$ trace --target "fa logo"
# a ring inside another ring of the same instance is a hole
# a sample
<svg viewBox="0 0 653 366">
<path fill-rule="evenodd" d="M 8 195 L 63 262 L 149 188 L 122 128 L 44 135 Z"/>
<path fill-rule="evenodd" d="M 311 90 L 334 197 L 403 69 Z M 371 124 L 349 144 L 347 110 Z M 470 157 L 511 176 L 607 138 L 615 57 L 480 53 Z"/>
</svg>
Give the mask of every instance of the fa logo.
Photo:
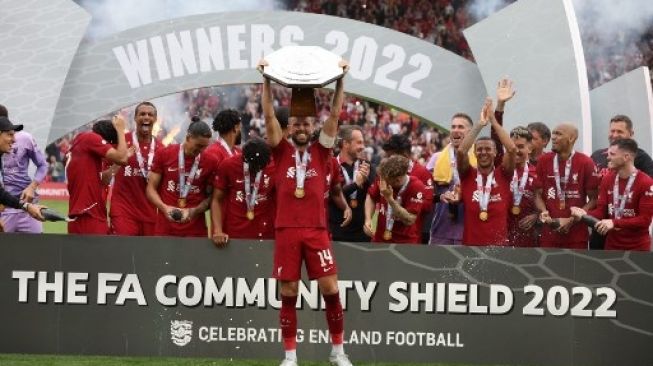
<svg viewBox="0 0 653 366">
<path fill-rule="evenodd" d="M 186 345 L 191 341 L 192 337 L 192 326 L 193 322 L 185 320 L 172 320 L 170 330 L 171 338 L 172 342 L 176 345 L 182 347 Z"/>
</svg>

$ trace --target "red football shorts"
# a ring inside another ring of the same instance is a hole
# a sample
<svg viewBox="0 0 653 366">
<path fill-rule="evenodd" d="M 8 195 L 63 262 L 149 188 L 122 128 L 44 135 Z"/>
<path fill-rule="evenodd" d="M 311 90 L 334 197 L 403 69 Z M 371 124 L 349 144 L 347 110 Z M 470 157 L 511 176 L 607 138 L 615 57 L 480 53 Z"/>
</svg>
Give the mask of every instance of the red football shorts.
<svg viewBox="0 0 653 366">
<path fill-rule="evenodd" d="M 135 220 L 124 215 L 118 215 L 116 216 L 111 216 L 111 234 L 125 236 L 155 236 L 155 223 Z"/>
<path fill-rule="evenodd" d="M 109 229 L 107 221 L 103 221 L 93 217 L 87 214 L 83 215 L 77 216 L 76 220 L 68 223 L 68 234 L 104 235 L 108 235 Z"/>
<path fill-rule="evenodd" d="M 278 228 L 275 232 L 275 238 L 274 261 L 273 276 L 277 279 L 283 281 L 297 281 L 301 279 L 301 271 L 302 261 L 305 262 L 308 275 L 311 280 L 335 274 L 337 273 L 337 268 L 330 241 L 328 231 L 324 228 Z"/>
</svg>

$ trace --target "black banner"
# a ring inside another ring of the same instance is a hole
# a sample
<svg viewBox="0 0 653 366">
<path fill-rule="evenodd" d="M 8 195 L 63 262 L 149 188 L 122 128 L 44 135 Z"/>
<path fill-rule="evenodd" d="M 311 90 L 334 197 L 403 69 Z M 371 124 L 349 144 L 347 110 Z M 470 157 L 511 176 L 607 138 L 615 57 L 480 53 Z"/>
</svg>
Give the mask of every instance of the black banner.
<svg viewBox="0 0 653 366">
<path fill-rule="evenodd" d="M 653 355 L 647 347 L 653 342 L 653 257 L 650 253 L 598 252 L 517 248 L 480 248 L 441 246 L 414 246 L 335 243 L 334 248 L 339 269 L 341 299 L 345 308 L 346 351 L 354 361 L 395 362 L 448 362 L 485 364 L 590 365 L 653 365 Z M 276 281 L 271 278 L 273 243 L 261 241 L 233 241 L 228 248 L 219 251 L 208 240 L 171 238 L 135 238 L 2 234 L 0 248 L 0 283 L 3 331 L 0 340 L 0 353 L 94 354 L 124 356 L 169 356 L 276 359 L 283 355 L 277 317 L 280 305 Z M 300 285 L 298 353 L 302 359 L 324 360 L 330 349 L 322 301 L 315 282 L 305 282 Z"/>
</svg>

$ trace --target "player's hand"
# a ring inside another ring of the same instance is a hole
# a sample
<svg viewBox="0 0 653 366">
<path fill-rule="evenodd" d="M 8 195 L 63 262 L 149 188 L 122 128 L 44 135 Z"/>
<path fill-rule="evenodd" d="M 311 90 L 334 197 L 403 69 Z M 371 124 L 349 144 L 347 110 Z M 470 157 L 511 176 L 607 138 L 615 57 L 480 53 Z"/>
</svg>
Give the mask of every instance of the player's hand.
<svg viewBox="0 0 653 366">
<path fill-rule="evenodd" d="M 447 191 L 440 196 L 440 201 L 444 203 L 450 204 L 459 202 L 459 195 L 454 191 Z"/>
<path fill-rule="evenodd" d="M 609 219 L 606 219 L 599 221 L 595 226 L 596 231 L 600 234 L 602 235 L 606 235 L 610 230 L 614 229 L 614 224 L 613 220 Z"/>
<path fill-rule="evenodd" d="M 531 230 L 531 229 L 537 221 L 538 217 L 538 213 L 534 213 L 526 216 L 519 221 L 518 225 L 521 230 Z"/>
<path fill-rule="evenodd" d="M 196 211 L 192 208 L 180 208 L 180 209 L 182 213 L 182 217 L 180 221 L 178 222 L 182 223 L 186 223 L 192 220 L 196 215 Z"/>
<path fill-rule="evenodd" d="M 493 101 L 490 97 L 486 97 L 485 101 L 480 114 L 479 120 L 479 124 L 483 127 L 487 126 L 489 124 L 494 113 L 494 109 L 492 105 Z"/>
<path fill-rule="evenodd" d="M 48 207 L 36 204 L 28 204 L 26 210 L 30 216 L 37 220 L 41 221 L 45 221 L 45 219 L 42 215 L 41 210 L 46 208 Z"/>
<path fill-rule="evenodd" d="M 570 208 L 571 212 L 571 216 L 578 220 L 584 215 L 587 215 L 587 213 L 584 209 L 577 207 L 572 207 Z"/>
<path fill-rule="evenodd" d="M 22 191 L 19 199 L 24 202 L 28 202 L 30 203 L 34 200 L 35 196 L 35 191 L 32 185 L 30 184 Z"/>
<path fill-rule="evenodd" d="M 498 82 L 496 91 L 497 95 L 497 103 L 504 103 L 510 100 L 514 96 L 516 92 L 513 88 L 513 82 L 505 77 Z"/>
<path fill-rule="evenodd" d="M 363 227 L 364 233 L 370 237 L 373 237 L 374 235 L 373 231 L 372 230 L 372 224 L 371 220 L 366 220 Z"/>
<path fill-rule="evenodd" d="M 126 122 L 122 115 L 118 114 L 114 116 L 113 115 L 112 122 L 113 124 L 118 133 L 119 134 L 124 133 L 124 131 L 126 127 Z"/>
<path fill-rule="evenodd" d="M 348 72 L 350 68 L 349 63 L 346 59 L 341 59 L 338 64 L 339 67 L 343 68 L 343 72 L 346 74 Z"/>
<path fill-rule="evenodd" d="M 261 59 L 257 64 L 256 68 L 259 72 L 263 73 L 264 67 L 269 65 L 267 61 L 265 59 Z"/>
<path fill-rule="evenodd" d="M 560 226 L 557 230 L 558 233 L 563 234 L 567 234 L 573 225 L 574 225 L 575 221 L 573 217 L 570 217 L 566 218 L 559 218 Z"/>
<path fill-rule="evenodd" d="M 127 151 L 127 157 L 129 158 L 134 155 L 136 151 L 136 148 L 133 144 Z M 118 167 L 120 167 L 119 165 Z"/>
<path fill-rule="evenodd" d="M 344 227 L 350 224 L 352 220 L 353 217 L 351 208 L 348 205 L 347 207 L 343 213 L 343 221 L 340 227 Z"/>
<path fill-rule="evenodd" d="M 549 224 L 552 220 L 552 219 L 548 211 L 542 211 L 539 216 L 539 220 L 544 224 Z"/>
<path fill-rule="evenodd" d="M 165 216 L 169 221 L 174 222 L 180 222 L 179 219 L 175 219 L 175 212 L 180 211 L 182 211 L 180 209 L 175 207 L 164 205 L 164 210 Z"/>
<path fill-rule="evenodd" d="M 214 244 L 219 248 L 223 248 L 227 246 L 229 240 L 229 236 L 221 231 L 216 231 L 218 232 L 214 232 L 211 239 Z"/>
<path fill-rule="evenodd" d="M 388 185 L 385 180 L 381 179 L 380 178 L 379 186 L 380 192 L 383 197 L 389 202 L 393 197 L 393 190 L 392 186 Z"/>
<path fill-rule="evenodd" d="M 360 188 L 362 188 L 365 182 L 368 178 L 370 170 L 370 166 L 368 162 L 364 161 L 360 164 L 358 171 L 356 175 L 355 180 L 356 185 Z"/>
</svg>

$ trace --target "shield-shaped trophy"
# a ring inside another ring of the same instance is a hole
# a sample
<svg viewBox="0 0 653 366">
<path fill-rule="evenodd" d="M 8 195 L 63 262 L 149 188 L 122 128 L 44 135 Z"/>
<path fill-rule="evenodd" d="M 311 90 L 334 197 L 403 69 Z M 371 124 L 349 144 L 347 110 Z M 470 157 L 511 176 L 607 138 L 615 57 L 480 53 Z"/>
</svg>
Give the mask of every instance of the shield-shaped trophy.
<svg viewBox="0 0 653 366">
<path fill-rule="evenodd" d="M 286 46 L 265 56 L 267 64 L 262 71 L 263 76 L 284 86 L 292 89 L 291 110 L 289 115 L 299 117 L 316 116 L 314 88 L 320 88 L 344 76 L 344 70 L 339 64 L 343 58 L 318 46 Z"/>
</svg>

